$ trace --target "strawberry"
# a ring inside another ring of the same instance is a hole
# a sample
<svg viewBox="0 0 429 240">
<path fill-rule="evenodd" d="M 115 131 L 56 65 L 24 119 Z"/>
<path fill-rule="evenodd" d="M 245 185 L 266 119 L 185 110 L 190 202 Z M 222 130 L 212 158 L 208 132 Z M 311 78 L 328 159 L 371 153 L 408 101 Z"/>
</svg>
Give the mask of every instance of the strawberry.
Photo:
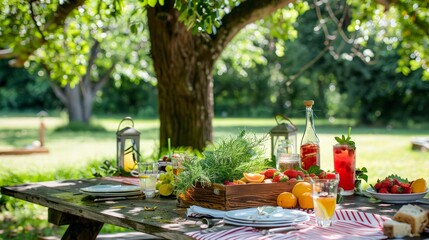
<svg viewBox="0 0 429 240">
<path fill-rule="evenodd" d="M 280 182 L 286 182 L 290 179 L 286 176 L 282 176 L 279 181 Z"/>
<path fill-rule="evenodd" d="M 377 192 L 381 189 L 382 185 L 380 181 L 378 181 L 374 186 L 374 187 Z"/>
<path fill-rule="evenodd" d="M 322 172 L 318 175 L 319 179 L 325 179 L 326 178 L 326 174 L 328 174 L 324 171 Z"/>
<path fill-rule="evenodd" d="M 384 187 L 380 188 L 381 189 L 377 192 L 380 193 L 389 193 L 388 189 Z"/>
<path fill-rule="evenodd" d="M 275 172 L 277 173 L 274 173 L 272 182 L 279 182 L 280 180 L 283 176 L 283 174 L 279 172 Z"/>
<path fill-rule="evenodd" d="M 403 193 L 406 194 L 412 193 L 412 190 L 410 186 L 405 186 L 407 187 L 403 187 Z"/>
<path fill-rule="evenodd" d="M 393 181 L 393 185 L 399 185 L 400 183 L 400 181 L 398 179 L 394 178 Z"/>
<path fill-rule="evenodd" d="M 271 178 L 273 178 L 275 172 L 277 172 L 277 170 L 275 169 L 269 169 L 265 170 L 264 174 L 266 179 Z"/>
<path fill-rule="evenodd" d="M 316 177 L 316 174 L 312 173 L 308 175 L 312 178 Z"/>
<path fill-rule="evenodd" d="M 399 185 L 393 185 L 391 188 L 391 193 L 398 194 L 402 193 L 403 192 L 403 188 Z"/>
<path fill-rule="evenodd" d="M 299 170 L 297 170 L 297 173 L 299 177 L 300 175 L 302 180 L 305 176 L 304 172 L 303 172 Z"/>
<path fill-rule="evenodd" d="M 336 179 L 336 174 L 334 173 L 327 173 L 326 175 L 326 179 Z"/>
<path fill-rule="evenodd" d="M 385 188 L 389 188 L 393 186 L 394 183 L 393 182 L 392 178 L 386 178 L 382 181 L 381 182 L 381 186 Z"/>
<path fill-rule="evenodd" d="M 287 181 L 290 182 L 296 182 L 298 180 L 295 178 L 291 178 Z"/>
<path fill-rule="evenodd" d="M 409 183 L 401 182 L 399 184 L 402 188 L 406 188 L 410 187 L 410 184 Z"/>
<path fill-rule="evenodd" d="M 292 169 L 288 169 L 286 170 L 285 170 L 283 174 L 289 177 L 290 178 L 297 178 L 298 174 L 296 170 Z"/>
<path fill-rule="evenodd" d="M 225 180 L 224 183 L 224 185 L 234 185 L 234 183 L 228 180 Z"/>
</svg>

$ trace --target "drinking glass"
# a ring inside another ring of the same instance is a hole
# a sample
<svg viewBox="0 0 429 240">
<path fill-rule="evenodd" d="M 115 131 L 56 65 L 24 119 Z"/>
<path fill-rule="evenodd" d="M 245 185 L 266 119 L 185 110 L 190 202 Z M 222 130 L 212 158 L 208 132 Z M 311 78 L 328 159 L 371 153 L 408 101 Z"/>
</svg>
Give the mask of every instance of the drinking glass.
<svg viewBox="0 0 429 240">
<path fill-rule="evenodd" d="M 332 218 L 334 214 L 336 206 L 336 201 L 338 188 L 339 176 L 337 173 L 337 179 L 312 179 L 312 192 L 316 222 L 317 226 L 323 227 L 327 227 L 332 226 Z"/>
<path fill-rule="evenodd" d="M 155 195 L 157 178 L 158 172 L 158 168 L 157 163 L 153 162 L 139 162 L 138 165 L 138 173 L 136 174 L 134 170 L 131 175 L 138 177 L 139 179 L 140 187 L 146 198 L 153 198 Z"/>
<path fill-rule="evenodd" d="M 283 172 L 288 169 L 296 169 L 300 167 L 300 156 L 299 154 L 295 154 L 289 153 L 291 154 L 284 154 L 279 156 L 278 161 L 278 169 L 282 172 Z"/>
<path fill-rule="evenodd" d="M 179 174 L 183 171 L 183 163 L 185 156 L 181 154 L 176 154 L 178 153 L 174 154 L 173 154 L 171 158 L 171 162 L 173 170 L 173 174 L 177 176 Z"/>
<path fill-rule="evenodd" d="M 343 189 L 342 195 L 353 195 L 354 191 L 355 183 L 355 170 L 356 164 L 355 153 L 355 149 L 351 148 L 347 145 L 337 144 L 333 146 L 334 166 L 335 171 L 340 175 L 339 187 Z"/>
</svg>

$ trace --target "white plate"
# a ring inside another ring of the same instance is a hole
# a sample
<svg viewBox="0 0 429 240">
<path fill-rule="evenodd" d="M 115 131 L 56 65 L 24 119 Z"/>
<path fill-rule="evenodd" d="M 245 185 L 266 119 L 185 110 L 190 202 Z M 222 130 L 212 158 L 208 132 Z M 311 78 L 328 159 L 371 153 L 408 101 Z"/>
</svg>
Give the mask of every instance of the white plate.
<svg viewBox="0 0 429 240">
<path fill-rule="evenodd" d="M 369 188 L 365 191 L 370 194 L 375 198 L 384 202 L 389 203 L 395 203 L 400 204 L 407 203 L 411 203 L 421 199 L 429 192 L 428 188 L 425 192 L 421 193 L 401 194 L 380 193 L 377 193 L 374 189 L 370 188 Z"/>
<path fill-rule="evenodd" d="M 297 219 L 304 218 L 308 214 L 298 210 L 294 210 L 284 209 L 280 207 L 265 207 L 267 214 L 263 215 L 259 214 L 257 208 L 253 208 L 236 210 L 229 211 L 225 213 L 225 217 L 230 220 L 237 220 L 249 222 L 262 223 L 274 223 L 282 221 L 283 222 L 293 222 Z"/>
<path fill-rule="evenodd" d="M 128 196 L 132 196 L 141 195 L 142 193 L 140 190 L 138 191 L 125 192 L 109 193 L 104 193 L 90 192 L 82 191 L 81 189 L 81 193 L 84 193 L 82 194 L 98 197 L 117 197 Z"/>
<path fill-rule="evenodd" d="M 95 186 L 84 187 L 86 188 L 81 188 L 81 191 L 91 193 L 116 193 L 131 192 L 140 191 L 140 187 L 139 186 L 131 185 L 93 185 Z"/>
</svg>

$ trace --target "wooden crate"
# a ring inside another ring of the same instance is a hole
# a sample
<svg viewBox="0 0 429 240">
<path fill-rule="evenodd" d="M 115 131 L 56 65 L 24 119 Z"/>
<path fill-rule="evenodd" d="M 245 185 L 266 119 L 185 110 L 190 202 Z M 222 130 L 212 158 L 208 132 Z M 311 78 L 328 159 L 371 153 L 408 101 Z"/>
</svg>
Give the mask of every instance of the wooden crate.
<svg viewBox="0 0 429 240">
<path fill-rule="evenodd" d="M 179 206 L 188 207 L 192 205 L 195 205 L 212 209 L 225 210 L 230 210 L 248 208 L 262 206 L 277 206 L 277 196 L 281 193 L 286 191 L 291 192 L 293 187 L 297 182 L 280 182 L 276 183 L 245 184 L 239 185 L 231 185 L 213 184 L 208 187 L 202 187 L 199 185 L 191 191 L 188 191 L 187 195 L 179 197 Z"/>
</svg>

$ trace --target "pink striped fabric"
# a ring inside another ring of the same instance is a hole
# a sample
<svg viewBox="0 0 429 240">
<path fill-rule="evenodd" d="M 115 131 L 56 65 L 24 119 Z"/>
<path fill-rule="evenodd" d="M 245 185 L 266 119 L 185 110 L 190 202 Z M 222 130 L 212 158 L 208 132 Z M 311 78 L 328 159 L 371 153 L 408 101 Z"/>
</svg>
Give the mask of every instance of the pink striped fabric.
<svg viewBox="0 0 429 240">
<path fill-rule="evenodd" d="M 133 185 L 139 185 L 139 179 L 135 177 L 129 177 L 115 176 L 113 177 L 103 177 L 103 179 L 107 180 L 114 181 L 126 184 Z"/>
<path fill-rule="evenodd" d="M 382 230 L 382 224 L 387 218 L 374 214 L 353 210 L 336 210 L 333 227 L 323 228 L 315 226 L 315 219 L 314 214 L 310 214 L 310 219 L 308 222 L 300 224 L 306 226 L 306 228 L 300 230 L 287 233 L 279 233 L 263 236 L 259 229 L 251 227 L 237 227 L 232 229 L 211 233 L 204 234 L 198 231 L 187 233 L 187 235 L 199 240 L 237 240 L 241 239 L 250 240 L 278 240 L 301 239 L 347 239 L 349 240 L 386 239 Z"/>
</svg>

